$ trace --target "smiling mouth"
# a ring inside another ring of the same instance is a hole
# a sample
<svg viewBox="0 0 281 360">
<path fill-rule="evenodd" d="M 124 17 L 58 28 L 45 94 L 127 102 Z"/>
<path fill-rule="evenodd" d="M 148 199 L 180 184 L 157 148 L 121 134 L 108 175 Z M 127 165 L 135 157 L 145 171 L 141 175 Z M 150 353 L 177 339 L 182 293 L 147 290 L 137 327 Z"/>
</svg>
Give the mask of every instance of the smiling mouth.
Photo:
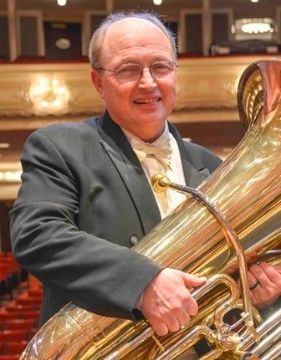
<svg viewBox="0 0 281 360">
<path fill-rule="evenodd" d="M 156 103 L 162 100 L 161 99 L 160 97 L 156 98 L 152 98 L 140 99 L 134 101 L 134 103 L 139 104 L 151 104 Z"/>
</svg>

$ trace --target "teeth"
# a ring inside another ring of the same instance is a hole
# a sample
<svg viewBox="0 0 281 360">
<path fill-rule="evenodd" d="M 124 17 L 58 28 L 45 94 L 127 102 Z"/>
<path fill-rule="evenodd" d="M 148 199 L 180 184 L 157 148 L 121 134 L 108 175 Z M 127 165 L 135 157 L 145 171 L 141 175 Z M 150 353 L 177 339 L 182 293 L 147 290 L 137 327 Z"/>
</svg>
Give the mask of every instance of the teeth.
<svg viewBox="0 0 281 360">
<path fill-rule="evenodd" d="M 145 99 L 137 100 L 135 102 L 138 104 L 147 104 L 157 102 L 159 101 L 159 98 L 149 98 Z"/>
</svg>

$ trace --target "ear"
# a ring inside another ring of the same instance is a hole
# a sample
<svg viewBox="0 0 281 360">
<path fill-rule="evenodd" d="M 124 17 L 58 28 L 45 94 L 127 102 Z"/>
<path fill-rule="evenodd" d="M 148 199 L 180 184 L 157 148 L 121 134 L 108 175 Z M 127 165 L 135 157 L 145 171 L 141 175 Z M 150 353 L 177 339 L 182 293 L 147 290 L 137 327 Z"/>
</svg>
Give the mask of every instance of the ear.
<svg viewBox="0 0 281 360">
<path fill-rule="evenodd" d="M 91 78 L 94 85 L 97 91 L 101 97 L 102 98 L 104 97 L 103 92 L 103 87 L 102 78 L 100 74 L 97 70 L 93 69 L 91 71 Z"/>
</svg>

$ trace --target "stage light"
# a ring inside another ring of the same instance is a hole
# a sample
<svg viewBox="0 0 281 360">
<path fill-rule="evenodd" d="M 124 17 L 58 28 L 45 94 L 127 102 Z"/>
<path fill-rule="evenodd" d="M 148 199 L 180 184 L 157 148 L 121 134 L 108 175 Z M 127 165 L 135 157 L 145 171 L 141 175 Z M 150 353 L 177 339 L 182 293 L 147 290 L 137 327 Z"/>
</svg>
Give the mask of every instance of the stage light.
<svg viewBox="0 0 281 360">
<path fill-rule="evenodd" d="M 65 6 L 67 2 L 67 0 L 57 0 L 57 4 L 60 6 Z"/>
<path fill-rule="evenodd" d="M 49 115 L 51 114 L 56 115 L 65 114 L 69 109 L 70 93 L 68 87 L 61 81 L 55 78 L 40 78 L 36 81 L 32 83 L 29 89 L 29 99 L 33 106 L 33 110 L 35 114 L 40 115 Z"/>
</svg>

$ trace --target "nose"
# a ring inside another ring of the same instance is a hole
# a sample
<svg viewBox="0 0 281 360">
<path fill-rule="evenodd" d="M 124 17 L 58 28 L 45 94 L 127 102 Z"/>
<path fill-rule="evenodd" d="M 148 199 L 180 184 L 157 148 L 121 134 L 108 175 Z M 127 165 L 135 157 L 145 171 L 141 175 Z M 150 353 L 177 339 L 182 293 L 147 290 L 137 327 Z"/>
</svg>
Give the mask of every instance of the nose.
<svg viewBox="0 0 281 360">
<path fill-rule="evenodd" d="M 144 88 L 156 87 L 156 82 L 150 71 L 149 67 L 144 67 L 143 70 L 140 80 L 139 85 Z"/>
</svg>

